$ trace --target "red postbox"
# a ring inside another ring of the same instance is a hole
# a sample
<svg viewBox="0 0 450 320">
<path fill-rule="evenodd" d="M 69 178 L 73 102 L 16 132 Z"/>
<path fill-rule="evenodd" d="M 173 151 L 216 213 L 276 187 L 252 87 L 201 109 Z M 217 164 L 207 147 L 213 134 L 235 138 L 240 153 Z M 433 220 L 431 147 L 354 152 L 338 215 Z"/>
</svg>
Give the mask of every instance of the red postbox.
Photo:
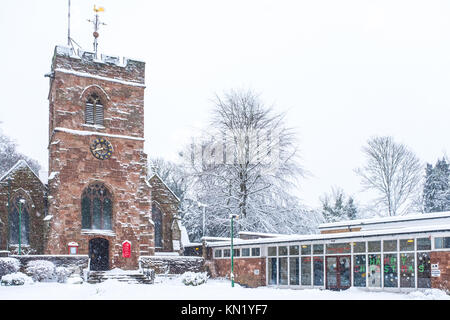
<svg viewBox="0 0 450 320">
<path fill-rule="evenodd" d="M 70 255 L 74 255 L 78 254 L 78 247 L 79 247 L 78 243 L 74 242 L 70 242 L 69 244 L 68 242 L 68 254 Z"/>
<path fill-rule="evenodd" d="M 130 258 L 131 254 L 131 242 L 127 240 L 122 243 L 122 256 L 125 258 Z"/>
</svg>

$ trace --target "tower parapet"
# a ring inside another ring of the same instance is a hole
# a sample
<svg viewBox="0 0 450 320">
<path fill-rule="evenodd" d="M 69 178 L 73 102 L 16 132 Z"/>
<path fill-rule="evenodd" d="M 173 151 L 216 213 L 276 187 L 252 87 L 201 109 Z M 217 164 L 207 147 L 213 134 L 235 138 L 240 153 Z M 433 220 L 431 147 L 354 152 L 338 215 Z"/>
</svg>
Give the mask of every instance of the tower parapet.
<svg viewBox="0 0 450 320">
<path fill-rule="evenodd" d="M 145 62 L 132 59 L 125 57 L 113 56 L 101 54 L 100 59 L 96 59 L 94 52 L 85 51 L 78 49 L 76 53 L 73 48 L 61 46 L 56 46 L 55 48 L 52 66 L 52 72 L 56 71 L 77 73 L 81 75 L 85 73 L 101 77 L 122 81 L 131 85 L 145 86 Z"/>
</svg>

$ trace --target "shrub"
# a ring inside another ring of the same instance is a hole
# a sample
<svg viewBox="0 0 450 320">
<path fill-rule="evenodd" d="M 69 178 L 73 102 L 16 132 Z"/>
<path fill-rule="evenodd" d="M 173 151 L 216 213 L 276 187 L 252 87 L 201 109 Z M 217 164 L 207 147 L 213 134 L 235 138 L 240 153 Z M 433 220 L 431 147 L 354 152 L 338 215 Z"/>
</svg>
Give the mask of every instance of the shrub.
<svg viewBox="0 0 450 320">
<path fill-rule="evenodd" d="M 0 258 L 0 277 L 1 277 L 8 274 L 14 273 L 19 271 L 20 267 L 20 262 L 18 259 L 5 257 L 6 258 Z"/>
<path fill-rule="evenodd" d="M 190 272 L 185 272 L 182 276 L 182 281 L 185 285 L 189 285 L 194 286 L 200 285 L 207 282 L 208 277 L 207 272 L 200 273 Z"/>
<path fill-rule="evenodd" d="M 36 260 L 28 262 L 26 269 L 26 273 L 30 276 L 31 276 L 34 281 L 46 281 L 53 280 L 55 276 L 55 266 L 52 262 L 44 260 Z"/>
<path fill-rule="evenodd" d="M 67 280 L 67 279 L 71 273 L 67 268 L 63 267 L 56 267 L 54 272 L 56 277 L 57 282 L 61 283 L 65 283 Z"/>
<path fill-rule="evenodd" d="M 1 277 L 1 285 L 10 286 L 14 286 L 28 284 L 32 284 L 33 280 L 28 276 L 20 272 L 15 272 L 17 273 L 13 273 L 5 275 Z"/>
</svg>

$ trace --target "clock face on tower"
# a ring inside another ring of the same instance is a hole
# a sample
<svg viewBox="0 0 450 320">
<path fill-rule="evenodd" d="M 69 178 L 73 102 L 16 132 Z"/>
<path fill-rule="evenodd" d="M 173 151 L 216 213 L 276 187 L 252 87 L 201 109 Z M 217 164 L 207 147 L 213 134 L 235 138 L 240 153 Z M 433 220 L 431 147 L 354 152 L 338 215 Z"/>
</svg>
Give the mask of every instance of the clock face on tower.
<svg viewBox="0 0 450 320">
<path fill-rule="evenodd" d="M 111 143 L 106 140 L 102 138 L 98 138 L 91 143 L 90 148 L 91 151 L 94 156 L 98 159 L 102 160 L 109 159 L 111 156 L 113 151 Z"/>
</svg>

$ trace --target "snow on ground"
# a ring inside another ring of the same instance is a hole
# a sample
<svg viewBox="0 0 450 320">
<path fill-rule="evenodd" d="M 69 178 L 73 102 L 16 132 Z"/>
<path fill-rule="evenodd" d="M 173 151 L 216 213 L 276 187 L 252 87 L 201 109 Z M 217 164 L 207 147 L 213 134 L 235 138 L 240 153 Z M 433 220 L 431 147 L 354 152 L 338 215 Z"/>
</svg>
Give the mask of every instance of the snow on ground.
<svg viewBox="0 0 450 320">
<path fill-rule="evenodd" d="M 206 284 L 194 287 L 182 284 L 180 277 L 157 277 L 153 285 L 123 283 L 116 280 L 109 280 L 99 284 L 63 284 L 52 282 L 46 282 L 17 286 L 0 286 L 0 300 L 107 300 L 450 300 L 450 296 L 437 289 L 429 289 L 422 291 L 415 291 L 407 293 L 379 292 L 369 292 L 354 288 L 340 292 L 327 290 L 311 289 L 296 290 L 264 287 L 256 288 L 244 288 L 237 284 L 232 288 L 229 280 L 219 279 L 209 279 Z"/>
</svg>

